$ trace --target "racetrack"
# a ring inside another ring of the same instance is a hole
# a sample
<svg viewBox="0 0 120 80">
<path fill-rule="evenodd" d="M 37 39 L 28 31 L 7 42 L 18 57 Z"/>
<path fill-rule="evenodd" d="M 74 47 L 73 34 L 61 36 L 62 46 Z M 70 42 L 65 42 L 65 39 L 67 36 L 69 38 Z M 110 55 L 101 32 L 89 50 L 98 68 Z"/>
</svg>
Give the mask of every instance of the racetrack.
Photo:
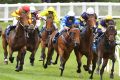
<svg viewBox="0 0 120 80">
<path fill-rule="evenodd" d="M 1 43 L 1 37 L 0 40 L 0 49 L 1 47 L 0 52 L 0 80 L 88 80 L 89 76 L 89 74 L 83 70 L 83 67 L 81 67 L 82 70 L 81 75 L 79 78 L 79 74 L 76 73 L 77 65 L 74 53 L 72 52 L 70 57 L 67 62 L 64 72 L 63 76 L 62 77 L 58 76 L 60 75 L 59 64 L 58 62 L 58 64 L 54 66 L 54 65 L 49 66 L 48 69 L 44 69 L 42 66 L 42 62 L 37 61 L 39 60 L 40 52 L 40 46 L 36 54 L 35 62 L 35 66 L 32 67 L 29 62 L 29 58 L 30 54 L 28 51 L 25 58 L 24 70 L 21 72 L 17 72 L 13 71 L 15 70 L 16 61 L 15 59 L 13 64 L 9 62 L 8 66 L 7 64 L 6 66 L 4 63 L 3 51 Z M 116 60 L 115 67 L 115 73 L 114 80 L 120 80 L 120 77 L 118 75 L 118 63 Z M 103 76 L 103 80 L 110 80 L 109 75 L 110 74 L 105 71 L 104 75 Z M 9 23 L 0 22 L 0 25 L 2 26 L 3 30 Z M 94 80 L 99 80 L 99 75 L 95 74 L 94 75 Z M 120 26 L 120 22 L 118 19 L 116 23 L 117 24 L 117 28 L 120 29 L 119 24 Z M 82 59 L 83 64 L 87 63 L 86 62 L 86 58 L 84 56 Z M 14 57 L 16 57 L 16 54 L 18 53 L 14 53 Z"/>
</svg>

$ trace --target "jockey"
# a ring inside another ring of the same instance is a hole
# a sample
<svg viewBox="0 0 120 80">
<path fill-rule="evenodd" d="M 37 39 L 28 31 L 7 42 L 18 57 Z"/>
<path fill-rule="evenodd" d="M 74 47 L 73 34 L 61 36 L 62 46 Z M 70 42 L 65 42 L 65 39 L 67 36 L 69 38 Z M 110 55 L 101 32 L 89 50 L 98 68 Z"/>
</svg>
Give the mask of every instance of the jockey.
<svg viewBox="0 0 120 80">
<path fill-rule="evenodd" d="M 62 18 L 60 26 L 61 25 L 60 29 L 61 28 L 55 36 L 53 40 L 53 43 L 56 43 L 57 41 L 58 36 L 62 34 L 63 31 L 70 29 L 73 24 L 76 24 L 74 25 L 79 26 L 79 22 L 75 17 L 75 13 L 73 11 L 69 11 L 67 15 L 66 16 Z"/>
<path fill-rule="evenodd" d="M 36 19 L 36 24 L 35 28 L 38 28 L 40 26 L 40 22 L 38 12 L 33 5 L 32 7 L 31 5 L 30 9 L 31 15 L 34 15 Z"/>
<path fill-rule="evenodd" d="M 50 7 L 45 10 L 41 12 L 40 12 L 39 16 L 43 16 L 47 17 L 49 14 L 53 14 L 54 20 L 55 24 L 54 22 L 54 25 L 57 30 L 57 26 L 59 26 L 59 22 L 60 22 L 58 18 L 57 13 L 53 7 Z M 43 29 L 45 26 L 46 25 L 43 25 Z"/>
<path fill-rule="evenodd" d="M 84 27 L 86 24 L 87 16 L 89 15 L 93 15 L 94 13 L 97 20 L 97 16 L 93 8 L 91 7 L 90 7 L 85 11 L 87 12 L 83 12 L 80 17 L 79 20 L 80 18 L 80 24 L 81 28 L 85 28 Z M 96 24 L 97 26 L 98 24 L 98 20 Z"/>
<path fill-rule="evenodd" d="M 27 5 L 25 5 L 21 7 L 15 11 L 10 14 L 13 16 L 13 25 L 9 25 L 6 30 L 6 34 L 9 35 L 10 31 L 13 29 L 15 29 L 17 24 L 18 20 L 17 20 L 21 13 L 24 13 L 28 15 L 30 19 L 29 18 L 29 23 L 31 23 L 31 16 L 29 12 L 30 12 L 30 7 Z"/>
<path fill-rule="evenodd" d="M 40 30 L 39 32 L 39 27 L 41 23 L 40 22 L 38 11 L 36 10 L 34 6 L 32 6 L 30 7 L 31 17 L 32 15 L 35 16 L 36 20 L 35 30 L 36 28 L 38 31 L 39 37 L 41 37 Z"/>
<path fill-rule="evenodd" d="M 113 20 L 112 16 L 108 15 L 105 17 L 106 18 L 101 20 L 99 26 L 98 24 L 98 28 L 97 32 L 98 34 L 97 38 L 101 36 L 106 30 L 107 26 L 106 22 L 110 20 Z"/>
</svg>

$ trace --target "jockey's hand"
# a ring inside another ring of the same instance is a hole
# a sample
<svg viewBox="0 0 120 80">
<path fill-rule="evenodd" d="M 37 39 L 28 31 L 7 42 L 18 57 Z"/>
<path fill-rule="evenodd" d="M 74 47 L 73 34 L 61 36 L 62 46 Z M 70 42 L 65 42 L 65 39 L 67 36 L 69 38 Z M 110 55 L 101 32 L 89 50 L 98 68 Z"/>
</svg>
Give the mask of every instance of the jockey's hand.
<svg viewBox="0 0 120 80">
<path fill-rule="evenodd" d="M 70 28 L 66 26 L 64 28 L 65 30 L 69 30 Z"/>
</svg>

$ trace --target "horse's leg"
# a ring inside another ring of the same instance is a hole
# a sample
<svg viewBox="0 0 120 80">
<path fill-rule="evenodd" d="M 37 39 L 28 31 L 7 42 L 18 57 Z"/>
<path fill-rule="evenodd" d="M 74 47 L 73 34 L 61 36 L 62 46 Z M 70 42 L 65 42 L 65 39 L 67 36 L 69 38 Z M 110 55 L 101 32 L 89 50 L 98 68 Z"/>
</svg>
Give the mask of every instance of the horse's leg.
<svg viewBox="0 0 120 80">
<path fill-rule="evenodd" d="M 21 52 L 22 51 L 18 51 L 18 54 L 16 59 L 17 63 L 16 66 L 16 70 L 15 71 L 19 72 L 19 66 L 18 68 L 20 59 L 21 54 L 20 56 Z"/>
<path fill-rule="evenodd" d="M 92 70 L 91 74 L 90 79 L 93 79 L 93 74 L 96 67 L 97 58 L 96 54 L 93 54 L 92 66 Z"/>
<path fill-rule="evenodd" d="M 8 59 L 7 58 L 8 54 L 7 47 L 8 43 L 7 42 L 4 38 L 3 36 L 2 38 L 2 45 L 4 52 L 4 60 L 5 64 L 8 64 Z"/>
<path fill-rule="evenodd" d="M 93 57 L 93 55 L 91 51 L 89 51 L 87 58 L 87 65 L 83 65 L 83 66 L 86 72 L 87 70 L 90 74 L 92 70 L 91 71 L 90 67 Z"/>
<path fill-rule="evenodd" d="M 20 63 L 16 69 L 16 71 L 22 71 L 23 70 L 24 60 L 26 52 L 25 48 L 23 49 L 22 49 L 18 55 L 18 61 L 20 61 Z"/>
<path fill-rule="evenodd" d="M 61 62 L 59 70 L 60 68 L 61 72 L 60 76 L 64 75 L 63 74 L 63 73 L 65 66 L 66 62 L 68 59 L 70 55 L 70 53 L 65 52 L 61 55 L 60 56 L 60 62 Z"/>
<path fill-rule="evenodd" d="M 106 67 L 108 61 L 109 60 L 104 58 L 103 61 L 102 67 L 100 71 L 100 80 L 102 80 L 102 76 L 104 71 L 105 66 Z"/>
<path fill-rule="evenodd" d="M 79 49 L 74 49 L 75 55 L 76 55 L 76 59 L 78 64 L 78 68 L 77 73 L 81 73 L 81 69 L 80 68 L 82 64 L 81 60 L 82 54 L 77 50 Z"/>
<path fill-rule="evenodd" d="M 112 80 L 114 77 L 113 73 L 114 71 L 114 64 L 116 60 L 115 57 L 112 59 L 112 67 L 110 77 Z"/>
<path fill-rule="evenodd" d="M 20 61 L 19 57 L 20 55 L 20 51 L 18 51 L 18 54 L 16 60 L 17 62 L 16 67 L 16 71 L 18 71 L 19 61 Z"/>
<path fill-rule="evenodd" d="M 56 59 L 54 63 L 53 62 L 54 65 L 57 64 L 59 56 L 58 52 L 56 58 Z"/>
<path fill-rule="evenodd" d="M 32 52 L 29 59 L 30 59 L 31 66 L 34 66 L 34 62 L 35 58 L 34 59 L 36 51 L 35 49 L 33 52 L 32 50 Z"/>
<path fill-rule="evenodd" d="M 42 47 L 40 59 L 39 61 L 43 61 L 44 60 L 46 56 L 45 53 L 45 49 L 46 45 L 42 43 L 41 42 L 42 46 Z"/>
<path fill-rule="evenodd" d="M 48 52 L 47 52 L 47 59 L 45 64 L 45 66 L 44 63 L 43 63 L 44 68 L 47 68 L 47 66 L 50 62 L 51 61 L 52 55 L 53 53 L 52 52 L 54 50 L 52 47 L 48 47 Z M 43 62 L 44 62 L 44 61 Z"/>
<path fill-rule="evenodd" d="M 99 57 L 97 61 L 98 68 L 97 66 L 96 73 L 99 74 L 100 72 L 100 66 L 102 62 L 102 58 Z"/>
<path fill-rule="evenodd" d="M 13 53 L 13 49 L 12 51 L 11 47 L 9 47 L 9 60 L 12 64 L 14 60 L 14 57 L 12 57 Z"/>
</svg>

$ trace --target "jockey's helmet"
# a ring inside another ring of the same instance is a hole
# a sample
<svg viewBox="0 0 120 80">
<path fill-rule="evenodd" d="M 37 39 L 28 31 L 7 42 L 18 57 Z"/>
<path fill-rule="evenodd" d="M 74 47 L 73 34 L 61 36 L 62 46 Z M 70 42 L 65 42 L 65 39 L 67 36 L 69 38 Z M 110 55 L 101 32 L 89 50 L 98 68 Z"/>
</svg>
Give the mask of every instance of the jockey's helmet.
<svg viewBox="0 0 120 80">
<path fill-rule="evenodd" d="M 52 11 L 52 13 L 55 9 L 52 7 L 50 7 L 49 6 L 48 11 Z"/>
<path fill-rule="evenodd" d="M 111 15 L 108 15 L 104 18 L 107 20 L 112 20 L 113 19 Z"/>
<path fill-rule="evenodd" d="M 88 14 L 94 14 L 95 13 L 93 8 L 91 7 L 89 7 L 86 12 Z"/>
<path fill-rule="evenodd" d="M 72 10 L 68 12 L 67 15 L 70 16 L 75 16 L 75 14 Z"/>
<path fill-rule="evenodd" d="M 30 7 L 30 12 L 33 13 L 36 11 L 35 7 L 33 6 Z"/>
<path fill-rule="evenodd" d="M 22 5 L 22 10 L 26 11 L 24 12 L 29 12 L 30 10 L 30 6 L 26 5 L 24 5 L 23 7 Z"/>
</svg>

